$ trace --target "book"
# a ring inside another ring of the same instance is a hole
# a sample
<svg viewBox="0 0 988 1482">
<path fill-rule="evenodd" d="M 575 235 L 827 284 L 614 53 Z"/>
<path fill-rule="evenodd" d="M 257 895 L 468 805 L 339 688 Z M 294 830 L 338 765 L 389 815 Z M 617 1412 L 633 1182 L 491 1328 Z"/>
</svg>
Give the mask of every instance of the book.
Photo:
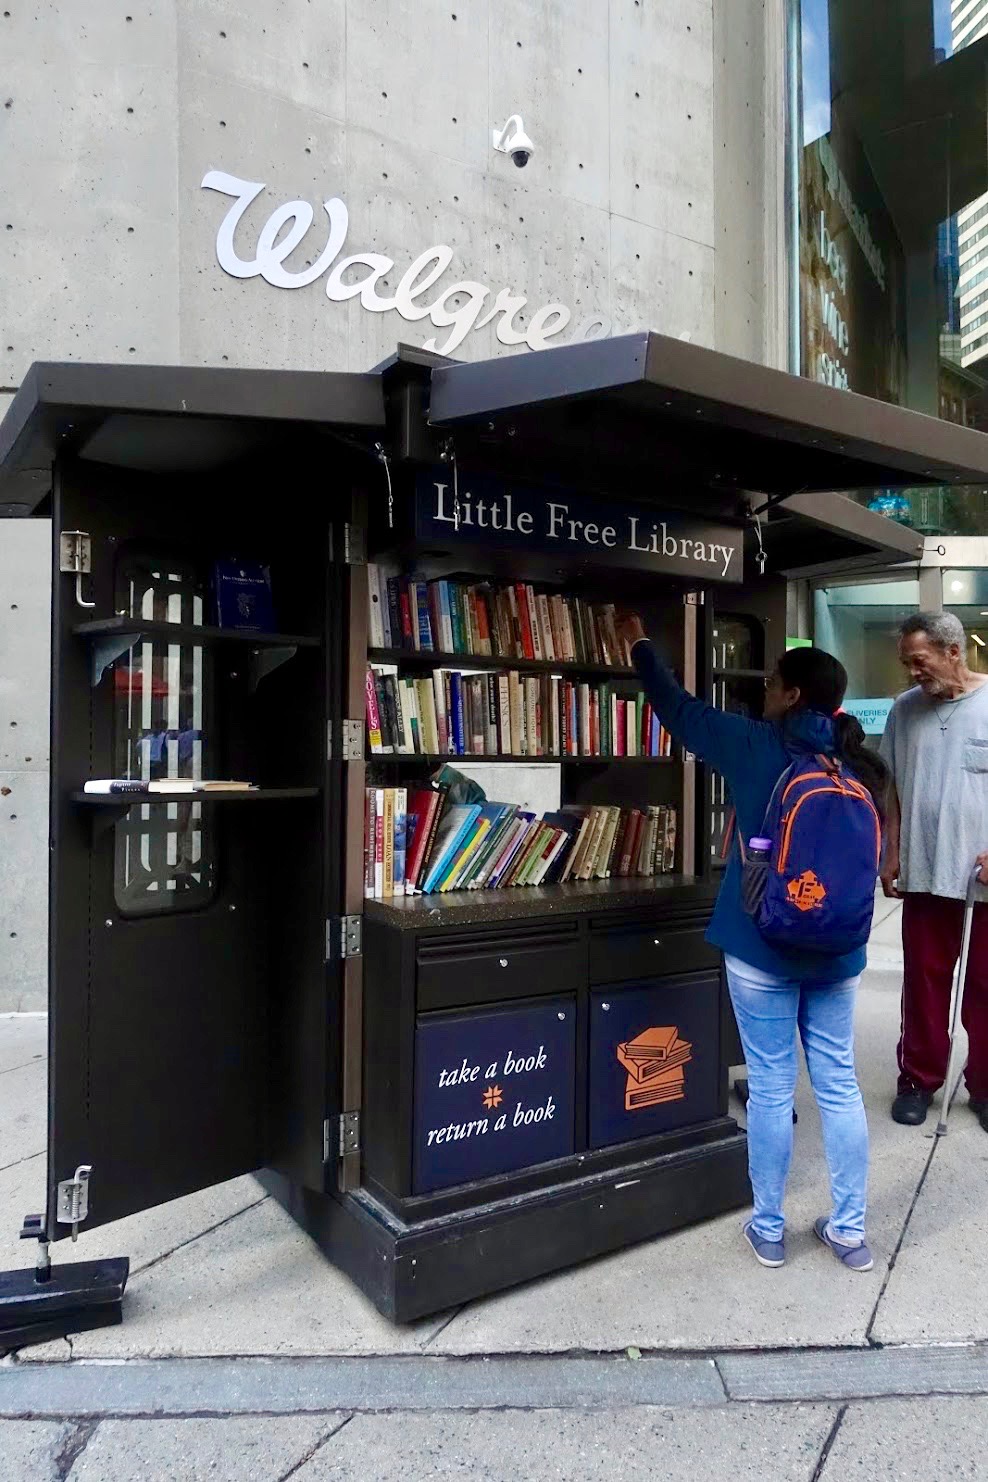
<svg viewBox="0 0 988 1482">
<path fill-rule="evenodd" d="M 253 632 L 274 632 L 276 628 L 269 568 L 261 562 L 229 558 L 215 561 L 213 571 L 213 589 L 216 623 L 221 628 Z"/>
<path fill-rule="evenodd" d="M 491 827 L 463 881 L 465 888 L 476 889 L 492 868 L 506 834 L 518 811 L 516 805 L 506 804 L 495 804 L 496 814 L 492 819 Z"/>
<path fill-rule="evenodd" d="M 386 642 L 382 612 L 381 574 L 379 565 L 369 562 L 367 568 L 368 592 L 368 638 L 371 646 L 381 648 L 391 645 Z"/>
<path fill-rule="evenodd" d="M 424 786 L 407 789 L 406 824 L 406 861 L 404 887 L 406 894 L 413 894 L 425 848 L 433 815 L 442 797 L 438 785 Z"/>
<path fill-rule="evenodd" d="M 630 1059 L 636 1062 L 664 1061 L 676 1043 L 678 1036 L 678 1029 L 674 1026 L 663 1026 L 647 1030 L 632 1039 L 620 1045 L 619 1049 L 625 1052 Z"/>
<path fill-rule="evenodd" d="M 394 832 L 393 855 L 393 895 L 405 894 L 405 878 L 407 847 L 407 789 L 399 787 L 394 790 Z"/>
<path fill-rule="evenodd" d="M 375 831 L 374 842 L 374 896 L 378 899 L 383 899 L 384 847 L 384 789 L 375 789 L 374 818 Z"/>
<path fill-rule="evenodd" d="M 90 794 L 115 794 L 146 793 L 149 789 L 148 782 L 138 779 L 91 779 L 84 783 L 83 792 Z"/>
<path fill-rule="evenodd" d="M 503 849 L 490 875 L 488 883 L 490 888 L 498 888 L 506 882 L 520 853 L 524 848 L 536 819 L 531 812 L 520 811 Z"/>
<path fill-rule="evenodd" d="M 365 701 L 367 732 L 369 744 L 372 754 L 381 754 L 384 750 L 374 671 L 369 666 L 366 671 L 365 692 Z"/>
<path fill-rule="evenodd" d="M 387 899 L 393 895 L 394 885 L 394 816 L 395 790 L 391 788 L 383 789 L 384 811 L 383 816 L 382 875 L 382 898 Z"/>
<path fill-rule="evenodd" d="M 376 791 L 369 787 L 365 792 L 364 876 L 364 898 L 375 898 L 375 849 L 376 829 L 375 825 L 376 807 Z"/>
<path fill-rule="evenodd" d="M 473 826 L 462 842 L 439 887 L 442 893 L 460 888 L 467 873 L 472 865 L 474 857 L 490 830 L 495 819 L 499 813 L 501 804 L 487 804 L 481 806 Z"/>
<path fill-rule="evenodd" d="M 411 883 L 412 893 L 421 893 L 424 875 L 429 866 L 435 845 L 439 826 L 448 803 L 449 787 L 448 783 L 432 782 L 430 788 L 437 800 L 428 810 L 424 823 L 425 831 L 420 846 L 416 840 L 417 851 L 414 862 L 415 868 Z M 409 887 L 406 882 L 406 894 Z"/>
<path fill-rule="evenodd" d="M 436 836 L 429 870 L 422 887 L 424 893 L 431 893 L 435 890 L 456 850 L 480 812 L 479 805 L 456 804 L 445 809 Z"/>
<path fill-rule="evenodd" d="M 685 1094 L 684 1082 L 654 1087 L 640 1087 L 631 1078 L 626 1082 L 625 1101 L 625 1109 L 629 1111 L 648 1106 L 663 1104 L 683 1099 Z"/>
<path fill-rule="evenodd" d="M 149 781 L 146 785 L 147 792 L 155 794 L 164 793 L 189 794 L 200 792 L 224 791 L 247 792 L 257 790 L 255 785 L 242 780 L 202 779 L 177 778 L 161 778 Z"/>
</svg>

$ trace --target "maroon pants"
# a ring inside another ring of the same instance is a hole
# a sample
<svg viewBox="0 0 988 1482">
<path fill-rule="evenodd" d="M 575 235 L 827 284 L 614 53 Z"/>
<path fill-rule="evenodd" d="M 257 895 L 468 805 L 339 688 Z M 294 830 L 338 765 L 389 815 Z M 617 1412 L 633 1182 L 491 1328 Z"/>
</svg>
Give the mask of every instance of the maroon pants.
<svg viewBox="0 0 988 1482">
<path fill-rule="evenodd" d="M 899 1092 L 915 1087 L 932 1094 L 945 1081 L 949 1049 L 949 1016 L 952 982 L 960 950 L 964 909 L 961 901 L 925 894 L 910 893 L 904 897 L 902 915 L 904 974 L 902 1006 L 902 1032 L 898 1048 Z M 988 904 L 975 904 L 962 1018 L 970 1042 L 966 1079 L 971 1098 L 988 1101 Z"/>
</svg>

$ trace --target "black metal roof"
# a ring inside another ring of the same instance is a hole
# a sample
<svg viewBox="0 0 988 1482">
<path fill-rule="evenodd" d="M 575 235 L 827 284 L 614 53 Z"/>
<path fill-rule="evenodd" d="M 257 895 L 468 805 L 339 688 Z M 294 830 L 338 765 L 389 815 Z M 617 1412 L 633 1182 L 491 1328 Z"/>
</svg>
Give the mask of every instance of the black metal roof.
<svg viewBox="0 0 988 1482">
<path fill-rule="evenodd" d="M 754 494 L 775 502 L 762 531 L 775 569 L 792 570 L 918 559 L 921 537 L 839 496 L 840 489 L 988 482 L 988 436 L 657 334 L 638 334 L 464 365 L 406 349 L 374 372 L 362 374 L 126 365 L 34 364 L 0 426 L 0 513 L 31 513 L 50 489 L 52 464 L 59 453 L 135 470 L 166 472 L 216 469 L 281 441 L 291 426 L 345 430 L 361 445 L 386 440 L 387 405 L 413 382 L 416 395 L 392 421 L 412 421 L 424 434 L 420 447 L 404 446 L 405 455 L 428 457 L 448 429 L 459 453 L 516 477 L 563 479 L 623 496 L 646 490 L 653 499 L 711 514 L 742 513 Z"/>
<path fill-rule="evenodd" d="M 509 422 L 517 440 L 535 453 L 543 445 L 581 462 L 589 455 L 614 459 L 617 466 L 690 477 L 706 488 L 732 488 L 773 493 L 897 486 L 988 483 L 988 436 L 980 432 L 657 334 L 643 333 L 469 364 L 449 365 L 433 370 L 430 421 L 438 427 L 473 426 L 495 431 Z"/>
<path fill-rule="evenodd" d="M 207 471 L 258 451 L 289 424 L 331 424 L 339 428 L 381 433 L 386 421 L 381 377 L 370 374 L 224 368 L 39 362 L 32 365 L 0 425 L 0 513 L 30 513 L 50 490 L 52 465 L 58 453 L 69 452 L 88 460 L 137 470 L 161 472 Z"/>
</svg>

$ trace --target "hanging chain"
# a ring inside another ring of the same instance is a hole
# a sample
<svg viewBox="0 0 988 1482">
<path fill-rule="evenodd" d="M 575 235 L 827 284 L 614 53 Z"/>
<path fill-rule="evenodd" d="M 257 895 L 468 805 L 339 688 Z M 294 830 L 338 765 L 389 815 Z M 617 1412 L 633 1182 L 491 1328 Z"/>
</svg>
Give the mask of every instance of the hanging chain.
<svg viewBox="0 0 988 1482">
<path fill-rule="evenodd" d="M 394 497 L 389 458 L 386 450 L 381 442 L 376 442 L 375 447 L 376 457 L 384 468 L 387 482 L 388 500 L 388 529 L 394 529 Z"/>
<path fill-rule="evenodd" d="M 458 470 L 455 449 L 452 439 L 448 439 L 444 442 L 440 455 L 443 462 L 451 465 L 452 471 L 453 497 L 454 529 L 458 532 L 460 525 L 460 507 L 458 487 Z"/>
<path fill-rule="evenodd" d="M 749 510 L 749 517 L 754 525 L 758 549 L 756 555 L 760 575 L 764 576 L 767 559 L 767 554 L 764 547 L 762 535 L 762 513 Z"/>
</svg>

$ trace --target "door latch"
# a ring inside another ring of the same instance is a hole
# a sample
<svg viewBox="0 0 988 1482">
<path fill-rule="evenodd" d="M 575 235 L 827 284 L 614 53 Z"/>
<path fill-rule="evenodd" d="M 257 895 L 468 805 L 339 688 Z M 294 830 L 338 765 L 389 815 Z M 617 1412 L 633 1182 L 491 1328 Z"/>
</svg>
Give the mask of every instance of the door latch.
<svg viewBox="0 0 988 1482">
<path fill-rule="evenodd" d="M 57 1187 L 56 1217 L 58 1222 L 72 1225 L 71 1237 L 74 1243 L 77 1239 L 78 1226 L 87 1219 L 89 1210 L 89 1181 L 92 1170 L 91 1165 L 79 1165 L 72 1179 L 61 1181 Z"/>
<path fill-rule="evenodd" d="M 92 573 L 92 543 L 90 533 L 79 531 L 61 531 L 59 538 L 59 572 L 75 575 L 75 595 L 77 606 L 89 610 L 96 606 L 95 601 L 86 601 L 82 595 L 82 575 Z"/>
</svg>

